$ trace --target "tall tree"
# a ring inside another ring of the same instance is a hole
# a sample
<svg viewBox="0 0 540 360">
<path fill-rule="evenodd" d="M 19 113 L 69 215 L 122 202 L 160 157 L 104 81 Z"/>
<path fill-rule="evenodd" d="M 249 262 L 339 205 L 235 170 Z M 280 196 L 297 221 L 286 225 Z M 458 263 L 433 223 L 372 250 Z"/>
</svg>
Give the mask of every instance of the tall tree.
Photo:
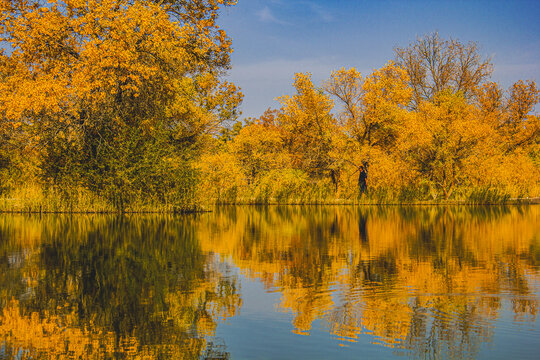
<svg viewBox="0 0 540 360">
<path fill-rule="evenodd" d="M 450 89 L 441 92 L 431 101 L 422 101 L 418 111 L 409 120 L 406 124 L 404 133 L 398 146 L 401 153 L 404 154 L 412 168 L 418 171 L 421 177 L 430 185 L 433 198 L 442 197 L 447 200 L 452 194 L 457 185 L 463 183 L 463 170 L 467 160 L 484 149 L 477 146 L 488 138 L 493 137 L 493 127 L 476 117 L 473 105 L 469 104 L 462 93 L 452 93 Z"/>
<path fill-rule="evenodd" d="M 404 108 L 410 98 L 410 90 L 407 84 L 408 78 L 404 69 L 391 62 L 384 67 L 375 71 L 364 80 L 359 72 L 353 68 L 348 70 L 342 69 L 332 73 L 330 80 L 326 83 L 326 91 L 337 98 L 342 105 L 342 111 L 339 116 L 345 139 L 344 147 L 349 161 L 357 168 L 359 195 L 366 191 L 369 167 L 372 162 L 375 150 L 389 152 L 400 134 L 400 127 L 406 112 Z"/>
<path fill-rule="evenodd" d="M 496 83 L 488 83 L 478 89 L 477 94 L 477 104 L 480 117 L 492 125 L 502 137 L 502 142 L 506 152 L 510 152 L 522 147 L 527 147 L 531 145 L 540 143 L 540 116 L 534 111 L 536 106 L 540 100 L 540 91 L 537 87 L 534 81 L 524 81 L 520 80 L 512 85 L 505 93 Z"/>
<path fill-rule="evenodd" d="M 409 77 L 409 83 L 414 92 L 410 106 L 417 110 L 422 100 L 430 100 L 438 93 L 448 88 L 453 92 L 461 92 L 467 99 L 474 94 L 474 89 L 485 81 L 492 74 L 492 65 L 490 59 L 481 57 L 477 43 L 471 42 L 464 44 L 454 39 L 445 40 L 440 38 L 437 32 L 420 38 L 405 48 L 399 48 L 395 49 L 397 63 L 405 69 Z"/>
<path fill-rule="evenodd" d="M 139 191 L 163 197 L 157 190 L 163 185 L 187 187 L 194 181 L 183 181 L 191 172 L 189 162 L 204 135 L 215 130 L 222 121 L 236 117 L 236 107 L 242 97 L 237 87 L 220 79 L 230 62 L 231 41 L 215 22 L 220 6 L 233 4 L 228 0 L 158 1 L 130 0 L 92 1 L 80 0 L 21 0 L 13 1 L 1 0 L 0 5 L 0 37 L 9 46 L 0 56 L 0 73 L 4 74 L 0 88 L 0 113 L 9 122 L 24 125 L 29 136 L 28 142 L 42 150 L 42 174 L 48 183 L 74 183 L 104 194 L 113 200 L 122 203 L 124 194 Z"/>
<path fill-rule="evenodd" d="M 317 177 L 328 176 L 332 177 L 333 161 L 329 154 L 332 146 L 332 134 L 335 130 L 336 122 L 331 113 L 333 106 L 333 102 L 324 92 L 321 88 L 316 88 L 312 81 L 310 74 L 302 73 L 297 73 L 294 80 L 295 94 L 291 96 L 284 96 L 279 99 L 282 106 L 277 117 L 277 124 L 282 130 L 285 147 L 291 155 L 293 167 L 304 170 L 312 176 Z"/>
<path fill-rule="evenodd" d="M 277 111 L 268 110 L 258 119 L 256 119 L 242 128 L 230 144 L 230 150 L 241 165 L 246 176 L 248 185 L 252 185 L 262 173 L 275 169 L 283 168 L 285 164 L 289 163 L 289 157 L 283 146 L 284 137 L 282 129 L 275 125 L 275 116 Z"/>
</svg>

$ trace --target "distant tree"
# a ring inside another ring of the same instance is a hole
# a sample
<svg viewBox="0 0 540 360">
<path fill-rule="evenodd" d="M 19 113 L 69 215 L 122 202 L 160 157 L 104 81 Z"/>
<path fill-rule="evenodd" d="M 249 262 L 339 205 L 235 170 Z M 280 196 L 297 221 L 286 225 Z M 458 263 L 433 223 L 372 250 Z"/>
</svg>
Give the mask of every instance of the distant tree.
<svg viewBox="0 0 540 360">
<path fill-rule="evenodd" d="M 275 119 L 276 111 L 267 110 L 259 119 L 251 119 L 246 126 L 242 128 L 234 139 L 230 144 L 230 150 L 241 165 L 246 177 L 248 185 L 252 185 L 261 174 L 271 170 L 281 168 L 286 164 L 288 165 L 289 155 L 284 148 L 284 144 L 283 131 L 275 123 Z"/>
<path fill-rule="evenodd" d="M 540 102 L 540 91 L 534 81 L 525 82 L 520 80 L 513 85 L 509 90 L 509 98 L 506 104 L 506 116 L 503 117 L 501 125 L 509 151 L 520 147 L 525 147 L 532 144 L 540 144 L 540 118 L 538 113 L 533 113 L 536 105 Z"/>
<path fill-rule="evenodd" d="M 492 74 L 492 65 L 490 59 L 481 57 L 477 43 L 471 42 L 464 44 L 454 39 L 447 40 L 441 39 L 437 32 L 420 38 L 405 48 L 395 48 L 397 64 L 405 69 L 409 77 L 409 83 L 413 92 L 410 106 L 417 110 L 422 100 L 430 100 L 440 92 L 449 88 L 454 93 L 461 92 L 465 98 L 471 97 L 474 93 L 475 88 L 483 83 Z"/>
<path fill-rule="evenodd" d="M 534 81 L 524 81 L 520 80 L 514 84 L 505 92 L 495 83 L 488 83 L 479 88 L 477 92 L 477 104 L 480 117 L 491 124 L 502 137 L 505 152 L 510 152 L 520 148 L 526 148 L 532 145 L 540 144 L 540 118 L 538 114 L 534 112 L 536 106 L 540 100 L 540 91 Z"/>
</svg>

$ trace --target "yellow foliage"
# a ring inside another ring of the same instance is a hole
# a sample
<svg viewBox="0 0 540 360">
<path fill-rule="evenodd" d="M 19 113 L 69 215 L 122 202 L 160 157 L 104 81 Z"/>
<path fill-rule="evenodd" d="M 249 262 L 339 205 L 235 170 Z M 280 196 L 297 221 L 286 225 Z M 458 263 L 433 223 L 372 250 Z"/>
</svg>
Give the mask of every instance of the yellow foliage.
<svg viewBox="0 0 540 360">
<path fill-rule="evenodd" d="M 432 187 L 434 192 L 433 196 L 443 196 L 446 200 L 450 197 L 455 187 L 462 180 L 464 164 L 469 158 L 481 152 L 482 147 L 477 146 L 493 136 L 493 129 L 486 123 L 475 117 L 474 107 L 466 102 L 463 96 L 445 91 L 437 95 L 433 101 L 424 101 L 420 103 L 418 112 L 413 116 L 409 117 L 404 135 L 401 139 L 399 147 L 417 171 L 422 174 Z"/>
<path fill-rule="evenodd" d="M 277 117 L 277 122 L 283 134 L 284 149 L 291 155 L 291 164 L 293 168 L 301 169 L 319 176 L 325 173 L 332 161 L 327 154 L 331 147 L 331 135 L 335 130 L 336 123 L 331 113 L 333 102 L 321 89 L 316 88 L 311 80 L 311 74 L 297 73 L 294 79 L 294 86 L 296 90 L 296 94 L 279 98 L 282 107 Z"/>
<path fill-rule="evenodd" d="M 290 186 L 274 179 L 271 194 L 296 192 L 296 199 L 302 199 L 308 183 L 332 188 L 330 196 L 334 199 L 355 199 L 364 192 L 374 201 L 410 201 L 451 199 L 468 200 L 470 194 L 478 189 L 486 189 L 500 192 L 502 198 L 510 195 L 518 197 L 539 195 L 540 181 L 538 141 L 540 134 L 539 116 L 532 112 L 540 94 L 534 82 L 518 82 L 510 89 L 507 101 L 504 92 L 494 83 L 487 83 L 472 89 L 467 88 L 468 97 L 452 88 L 434 91 L 428 99 L 416 99 L 411 109 L 413 92 L 407 70 L 392 62 L 364 77 L 354 68 L 335 70 L 322 88 L 317 88 L 311 80 L 310 74 L 299 73 L 294 76 L 295 95 L 280 97 L 281 109 L 266 112 L 260 119 L 246 125 L 223 151 L 233 153 L 246 178 L 241 185 L 253 193 L 262 180 L 280 174 L 292 174 L 286 169 L 303 170 L 308 177 L 301 186 Z M 340 104 L 339 112 L 335 112 L 333 100 L 324 93 L 323 89 Z M 283 186 L 283 191 L 276 191 L 276 186 Z"/>
<path fill-rule="evenodd" d="M 231 5 L 231 1 L 213 1 L 206 5 L 201 2 L 193 5 L 190 13 L 176 9 L 174 4 L 165 2 L 114 0 L 109 1 L 50 0 L 43 2 L 24 1 L 19 3 L 4 1 L 0 10 L 3 18 L 0 33 L 13 49 L 10 53 L 3 52 L 0 59 L 0 73 L 8 74 L 0 85 L 0 110 L 7 120 L 17 124 L 21 119 L 30 117 L 36 130 L 46 124 L 66 130 L 75 129 L 93 120 L 91 114 L 111 113 L 127 98 L 132 104 L 123 107 L 141 104 L 161 106 L 167 115 L 167 123 L 179 131 L 178 138 L 208 131 L 214 131 L 221 120 L 234 117 L 236 105 L 242 100 L 242 95 L 237 87 L 219 79 L 213 68 L 227 65 L 231 51 L 230 40 L 222 30 L 217 30 L 215 19 L 220 4 Z M 116 119 L 131 126 L 135 119 L 121 116 Z M 182 14 L 183 21 L 176 20 L 171 16 Z M 130 116 L 145 117 L 141 113 Z"/>
<path fill-rule="evenodd" d="M 213 201 L 235 202 L 239 186 L 240 187 L 248 184 L 234 154 L 227 152 L 216 152 L 214 153 L 208 152 L 201 157 L 198 167 L 201 173 L 201 182 L 199 188 L 201 194 L 201 198 Z"/>
<path fill-rule="evenodd" d="M 284 142 L 282 132 L 278 127 L 263 123 L 256 122 L 242 128 L 238 134 L 230 144 L 230 151 L 235 155 L 235 159 L 239 162 L 250 185 L 255 181 L 259 174 L 266 172 L 272 169 L 278 169 L 289 165 L 289 155 L 283 152 Z"/>
</svg>

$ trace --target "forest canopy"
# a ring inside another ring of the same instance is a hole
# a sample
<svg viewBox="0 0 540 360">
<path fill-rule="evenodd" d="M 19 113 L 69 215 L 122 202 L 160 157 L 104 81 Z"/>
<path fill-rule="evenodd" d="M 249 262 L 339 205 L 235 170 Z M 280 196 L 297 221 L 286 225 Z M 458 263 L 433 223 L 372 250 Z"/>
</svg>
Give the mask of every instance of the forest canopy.
<svg viewBox="0 0 540 360">
<path fill-rule="evenodd" d="M 296 93 L 279 97 L 280 108 L 268 110 L 258 118 L 238 121 L 243 95 L 237 86 L 224 80 L 231 65 L 232 41 L 218 24 L 220 10 L 236 3 L 231 0 L 173 0 L 169 1 L 131 0 L 0 0 L 0 197 L 2 210 L 45 211 L 169 211 L 190 209 L 202 203 L 404 202 L 453 200 L 487 202 L 540 195 L 540 123 L 536 107 L 540 93 L 534 81 L 518 81 L 507 90 L 491 81 L 492 63 L 480 53 L 478 45 L 430 34 L 395 50 L 395 58 L 367 75 L 355 69 L 336 69 L 323 84 L 315 85 L 309 73 L 298 72 L 292 80 Z"/>
<path fill-rule="evenodd" d="M 363 76 L 356 68 L 335 70 L 320 86 L 314 84 L 309 73 L 297 73 L 294 78 L 295 95 L 281 97 L 279 109 L 270 109 L 257 119 L 250 119 L 222 132 L 222 136 L 204 156 L 200 166 L 204 175 L 202 185 L 212 201 L 270 203 L 396 203 L 426 201 L 436 202 L 452 200 L 477 203 L 503 202 L 512 198 L 539 197 L 540 191 L 540 122 L 536 107 L 540 93 L 535 82 L 519 80 L 506 90 L 490 80 L 493 67 L 490 59 L 482 56 L 476 43 L 463 43 L 454 39 L 443 39 L 436 33 L 419 38 L 405 48 L 395 48 L 395 58 L 379 69 Z"/>
</svg>

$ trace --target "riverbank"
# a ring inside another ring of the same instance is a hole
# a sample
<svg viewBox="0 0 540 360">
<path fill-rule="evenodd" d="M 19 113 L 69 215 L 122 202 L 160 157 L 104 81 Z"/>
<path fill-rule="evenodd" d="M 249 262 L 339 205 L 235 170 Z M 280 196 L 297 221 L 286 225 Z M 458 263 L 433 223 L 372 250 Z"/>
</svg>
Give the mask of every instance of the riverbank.
<svg viewBox="0 0 540 360">
<path fill-rule="evenodd" d="M 476 202 L 461 200 L 430 200 L 407 202 L 395 202 L 353 201 L 345 199 L 339 199 L 304 202 L 281 202 L 270 200 L 266 203 L 248 202 L 240 202 L 228 203 L 222 202 L 210 204 L 180 205 L 181 206 L 148 204 L 119 209 L 109 205 L 97 203 L 91 203 L 84 207 L 80 204 L 76 204 L 65 202 L 38 204 L 40 203 L 26 203 L 20 199 L 14 199 L 0 198 L 0 213 L 23 214 L 161 214 L 182 214 L 212 212 L 211 208 L 215 206 L 479 206 L 534 205 L 540 204 L 540 197 L 532 198 L 512 198 L 504 201 Z"/>
<path fill-rule="evenodd" d="M 138 193 L 124 196 L 130 201 L 118 202 L 113 202 L 84 189 L 79 189 L 68 192 L 59 190 L 44 191 L 40 186 L 28 186 L 19 188 L 4 196 L 0 196 L 0 213 L 33 213 L 37 214 L 46 213 L 91 214 L 110 214 L 121 213 L 144 214 L 169 214 L 202 212 L 209 211 L 198 203 L 188 202 L 181 204 L 165 199 L 164 201 L 151 197 L 144 197 Z"/>
<path fill-rule="evenodd" d="M 16 189 L 0 197 L 0 213 L 24 213 L 115 214 L 121 213 L 130 214 L 166 214 L 197 213 L 209 211 L 212 207 L 222 205 L 287 205 L 291 206 L 308 205 L 365 206 L 428 206 L 461 205 L 507 205 L 540 204 L 540 197 L 512 197 L 508 194 L 496 189 L 462 191 L 456 198 L 447 200 L 441 199 L 432 199 L 396 196 L 385 192 L 372 192 L 359 198 L 345 198 L 333 197 L 329 194 L 307 193 L 302 193 L 297 196 L 279 197 L 268 196 L 260 197 L 239 196 L 223 199 L 208 197 L 203 193 L 189 197 L 190 201 L 181 202 L 165 197 L 160 198 L 138 194 L 128 194 L 124 195 L 125 202 L 114 202 L 84 189 L 67 191 L 60 189 L 50 189 L 46 191 L 36 184 Z"/>
</svg>

